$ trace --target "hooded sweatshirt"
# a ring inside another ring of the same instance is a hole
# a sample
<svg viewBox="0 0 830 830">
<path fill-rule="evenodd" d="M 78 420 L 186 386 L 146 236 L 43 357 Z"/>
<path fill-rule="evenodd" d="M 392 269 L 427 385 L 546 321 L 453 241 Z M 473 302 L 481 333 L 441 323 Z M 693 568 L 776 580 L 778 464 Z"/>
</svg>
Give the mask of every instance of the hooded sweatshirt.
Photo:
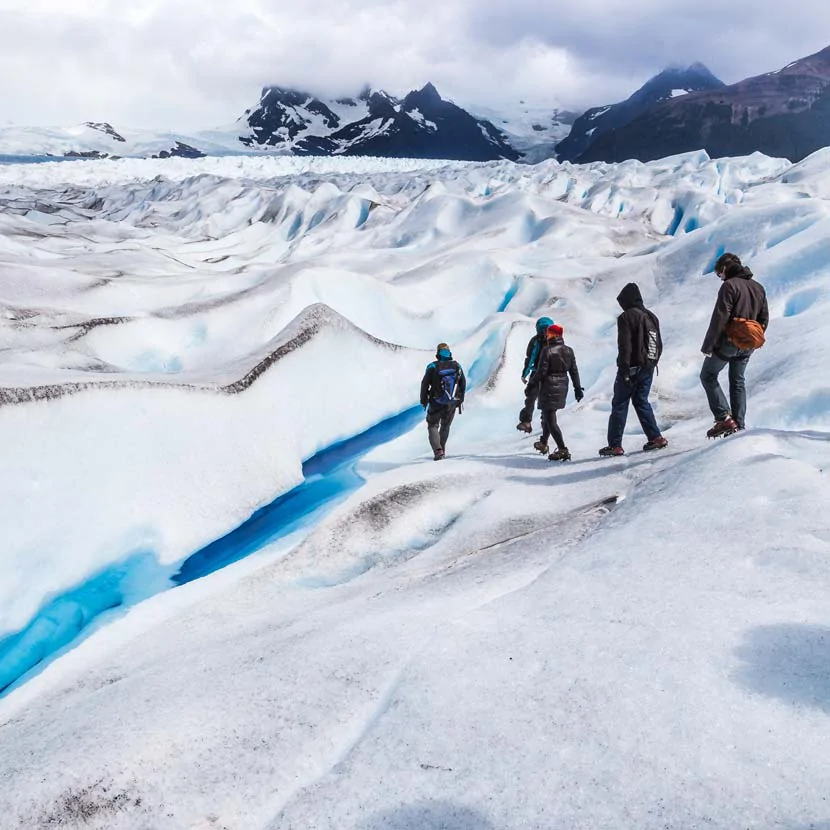
<svg viewBox="0 0 830 830">
<path fill-rule="evenodd" d="M 768 304 L 764 287 L 754 279 L 751 270 L 737 261 L 726 266 L 725 275 L 701 349 L 705 354 L 710 354 L 729 341 L 725 331 L 727 325 L 732 319 L 739 317 L 756 321 L 766 330 L 769 320 Z"/>
<path fill-rule="evenodd" d="M 658 359 L 663 347 L 659 321 L 655 314 L 645 308 L 640 290 L 636 283 L 627 283 L 616 299 L 624 312 L 617 318 L 618 352 L 617 365 L 622 374 L 628 374 L 631 368 L 640 366 L 647 349 L 647 326 L 649 322 L 656 329 L 658 346 Z"/>
</svg>

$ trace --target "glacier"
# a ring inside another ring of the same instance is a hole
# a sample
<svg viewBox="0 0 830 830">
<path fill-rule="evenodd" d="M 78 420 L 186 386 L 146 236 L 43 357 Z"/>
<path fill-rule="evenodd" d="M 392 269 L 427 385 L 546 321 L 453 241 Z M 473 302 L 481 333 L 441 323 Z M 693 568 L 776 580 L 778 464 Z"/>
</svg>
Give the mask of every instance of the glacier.
<svg viewBox="0 0 830 830">
<path fill-rule="evenodd" d="M 2 827 L 245 829 L 256 828 L 557 828 L 820 827 L 825 823 L 826 747 L 830 735 L 829 488 L 830 387 L 825 378 L 830 150 L 796 164 L 759 155 L 712 161 L 702 151 L 644 164 L 475 163 L 349 158 L 237 157 L 0 165 L 0 527 L 0 766 Z M 724 249 L 737 252 L 767 289 L 772 317 L 767 345 L 750 360 L 748 431 L 707 443 L 710 417 L 699 381 L 700 344 L 719 285 L 711 266 Z M 614 372 L 616 293 L 634 280 L 662 322 L 665 349 L 652 400 L 669 449 L 643 454 L 636 418 L 629 418 L 625 458 L 601 459 Z M 556 318 L 577 356 L 587 395 L 560 414 L 573 462 L 550 464 L 515 429 L 524 346 L 541 314 Z M 454 423 L 445 462 L 432 462 L 416 393 L 438 341 L 447 341 L 473 381 L 465 411 Z"/>
</svg>

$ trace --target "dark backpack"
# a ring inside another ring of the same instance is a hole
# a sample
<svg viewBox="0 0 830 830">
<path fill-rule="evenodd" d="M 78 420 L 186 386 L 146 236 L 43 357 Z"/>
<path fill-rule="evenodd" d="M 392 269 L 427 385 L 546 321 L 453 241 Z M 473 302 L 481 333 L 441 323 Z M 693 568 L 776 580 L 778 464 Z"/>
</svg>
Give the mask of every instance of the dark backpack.
<svg viewBox="0 0 830 830">
<path fill-rule="evenodd" d="M 454 362 L 443 364 L 439 363 L 435 365 L 435 370 L 438 380 L 437 389 L 433 389 L 433 400 L 436 404 L 443 405 L 448 405 L 456 401 L 455 395 L 458 382 L 458 364 Z"/>
<path fill-rule="evenodd" d="M 655 316 L 649 311 L 646 310 L 642 319 L 643 331 L 643 335 L 641 343 L 641 353 L 636 356 L 636 360 L 632 359 L 632 365 L 638 365 L 642 367 L 653 368 L 657 366 L 661 355 L 661 348 L 658 325 Z"/>
</svg>

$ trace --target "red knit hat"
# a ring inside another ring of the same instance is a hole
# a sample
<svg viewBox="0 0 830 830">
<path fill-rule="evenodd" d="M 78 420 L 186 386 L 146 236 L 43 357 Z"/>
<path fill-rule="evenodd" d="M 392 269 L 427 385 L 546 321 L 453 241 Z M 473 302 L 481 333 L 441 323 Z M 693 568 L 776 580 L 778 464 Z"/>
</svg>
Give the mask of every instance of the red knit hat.
<svg viewBox="0 0 830 830">
<path fill-rule="evenodd" d="M 553 324 L 547 328 L 547 338 L 551 339 L 555 337 L 562 337 L 564 333 L 563 327 L 557 324 Z"/>
</svg>

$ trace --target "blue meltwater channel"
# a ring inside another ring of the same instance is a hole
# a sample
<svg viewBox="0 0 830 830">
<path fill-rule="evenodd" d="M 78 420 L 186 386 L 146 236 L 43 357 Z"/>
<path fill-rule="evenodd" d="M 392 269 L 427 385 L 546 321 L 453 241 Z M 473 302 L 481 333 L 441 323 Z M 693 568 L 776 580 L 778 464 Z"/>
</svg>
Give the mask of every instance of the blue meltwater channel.
<svg viewBox="0 0 830 830">
<path fill-rule="evenodd" d="M 189 556 L 175 573 L 159 564 L 153 550 L 140 550 L 49 601 L 22 630 L 0 639 L 0 696 L 23 682 L 76 642 L 82 634 L 91 632 L 91 624 L 107 611 L 127 608 L 158 593 L 203 577 L 241 559 L 309 523 L 322 508 L 329 506 L 362 485 L 363 480 L 355 469 L 356 462 L 369 451 L 408 432 L 424 417 L 421 407 L 416 406 L 388 418 L 361 433 L 325 448 L 304 462 L 302 470 L 305 481 L 257 511 L 238 527 Z"/>
<path fill-rule="evenodd" d="M 362 485 L 363 480 L 355 468 L 357 461 L 369 451 L 406 433 L 424 417 L 421 406 L 414 406 L 381 421 L 363 432 L 322 449 L 302 464 L 303 482 L 258 510 L 237 528 L 192 554 L 180 564 L 177 571 L 160 564 L 154 551 L 148 548 L 135 550 L 121 561 L 111 565 L 74 587 L 49 600 L 21 630 L 0 638 L 0 697 L 29 678 L 92 631 L 96 622 L 102 623 L 105 612 L 131 607 L 152 596 L 203 577 L 238 561 L 315 520 L 323 509 L 331 506 Z M 486 383 L 503 355 L 503 331 L 498 327 L 487 336 L 467 374 L 467 390 Z M 519 281 L 513 280 L 497 311 L 505 311 L 519 290 Z"/>
</svg>

